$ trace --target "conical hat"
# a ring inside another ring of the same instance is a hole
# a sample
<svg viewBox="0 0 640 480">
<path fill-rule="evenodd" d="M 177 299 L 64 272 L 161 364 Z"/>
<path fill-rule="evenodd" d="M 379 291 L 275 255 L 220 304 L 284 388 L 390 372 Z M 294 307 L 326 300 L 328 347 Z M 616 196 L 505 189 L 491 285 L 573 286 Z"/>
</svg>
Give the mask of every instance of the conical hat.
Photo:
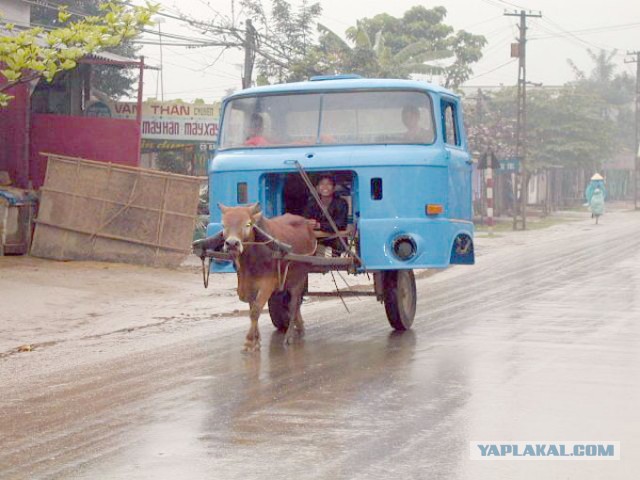
<svg viewBox="0 0 640 480">
<path fill-rule="evenodd" d="M 599 174 L 598 173 L 594 174 L 591 178 L 591 180 L 601 180 L 605 179 Z"/>
</svg>

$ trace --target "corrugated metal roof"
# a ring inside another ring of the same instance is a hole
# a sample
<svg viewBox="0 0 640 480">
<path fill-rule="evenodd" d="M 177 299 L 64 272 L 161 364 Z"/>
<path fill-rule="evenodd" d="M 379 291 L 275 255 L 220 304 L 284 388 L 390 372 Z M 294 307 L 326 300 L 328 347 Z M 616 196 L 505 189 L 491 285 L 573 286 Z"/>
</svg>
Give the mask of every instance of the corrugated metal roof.
<svg viewBox="0 0 640 480">
<path fill-rule="evenodd" d="M 106 64 L 123 67 L 132 66 L 140 66 L 140 59 L 131 58 L 125 57 L 111 52 L 101 51 L 87 55 L 79 62 L 81 63 L 85 60 L 89 60 L 103 62 Z M 149 69 L 158 70 L 159 68 L 154 66 L 145 64 L 145 69 Z"/>
<path fill-rule="evenodd" d="M 85 56 L 85 58 L 93 58 L 91 59 L 110 61 L 122 63 L 139 63 L 139 60 L 122 56 L 117 54 L 105 51 L 97 52 L 96 53 Z"/>
</svg>

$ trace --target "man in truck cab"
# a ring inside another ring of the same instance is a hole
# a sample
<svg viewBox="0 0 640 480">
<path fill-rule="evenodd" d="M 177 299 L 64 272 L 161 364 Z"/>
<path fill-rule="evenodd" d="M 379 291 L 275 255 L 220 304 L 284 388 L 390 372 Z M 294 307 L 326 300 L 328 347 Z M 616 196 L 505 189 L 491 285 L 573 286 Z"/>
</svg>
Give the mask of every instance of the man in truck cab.
<svg viewBox="0 0 640 480">
<path fill-rule="evenodd" d="M 324 174 L 317 180 L 316 189 L 321 201 L 328 211 L 340 231 L 346 230 L 348 221 L 348 205 L 346 201 L 335 194 L 335 180 L 333 176 L 328 174 Z M 320 207 L 314 198 L 311 198 L 307 204 L 303 215 L 314 222 L 314 228 L 322 232 L 326 233 L 330 236 L 335 233 Z M 342 244 L 338 238 L 326 238 L 328 239 L 320 240 L 321 243 L 332 248 L 335 252 L 339 253 L 343 251 Z"/>
</svg>

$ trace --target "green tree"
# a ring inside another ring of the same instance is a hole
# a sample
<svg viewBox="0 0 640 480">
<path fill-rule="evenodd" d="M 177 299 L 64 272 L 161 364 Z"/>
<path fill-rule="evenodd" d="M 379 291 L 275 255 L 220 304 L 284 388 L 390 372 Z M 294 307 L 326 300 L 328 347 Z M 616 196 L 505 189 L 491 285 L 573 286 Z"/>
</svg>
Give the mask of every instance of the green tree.
<svg viewBox="0 0 640 480">
<path fill-rule="evenodd" d="M 585 95 L 589 95 L 599 100 L 602 109 L 601 116 L 615 126 L 615 141 L 619 148 L 630 151 L 634 150 L 634 135 L 632 117 L 632 104 L 635 93 L 635 80 L 625 72 L 621 74 L 616 73 L 617 66 L 615 60 L 617 50 L 609 51 L 601 50 L 597 52 L 587 49 L 587 53 L 591 59 L 593 66 L 591 71 L 587 73 L 579 69 L 572 60 L 567 60 L 574 71 L 576 79 L 572 84 Z"/>
<path fill-rule="evenodd" d="M 428 43 L 424 41 L 413 42 L 395 53 L 387 42 L 386 36 L 380 30 L 372 39 L 360 21 L 356 26 L 347 30 L 347 40 L 345 40 L 322 24 L 317 24 L 320 35 L 319 43 L 302 62 L 292 68 L 293 79 L 303 79 L 315 74 L 357 73 L 366 77 L 385 78 L 408 78 L 413 73 L 427 73 L 438 74 L 444 72 L 442 68 L 431 66 L 425 62 L 450 56 L 451 52 L 447 50 L 433 51 Z"/>
<path fill-rule="evenodd" d="M 456 88 L 470 77 L 472 70 L 471 65 L 482 57 L 482 48 L 486 43 L 486 38 L 461 30 L 456 33 L 452 27 L 445 24 L 446 11 L 444 7 L 427 8 L 422 6 L 413 6 L 400 19 L 385 13 L 359 20 L 355 26 L 349 28 L 346 32 L 347 41 L 343 41 L 339 36 L 322 26 L 319 29 L 321 34 L 315 57 L 326 59 L 326 64 L 322 66 L 329 72 L 352 72 L 362 74 L 366 76 L 408 78 L 411 74 L 430 73 L 438 73 L 442 75 L 444 85 L 449 88 Z M 446 57 L 454 57 L 454 63 L 447 67 L 436 67 L 429 65 L 429 61 Z"/>
<path fill-rule="evenodd" d="M 314 32 L 316 21 L 322 11 L 320 4 L 304 0 L 296 10 L 285 0 L 271 0 L 271 7 L 268 11 L 260 0 L 243 0 L 242 5 L 249 12 L 248 16 L 252 21 L 257 34 L 257 44 L 258 56 L 256 61 L 258 73 L 257 85 L 286 81 L 297 76 L 296 71 L 300 70 L 300 64 L 304 63 L 304 59 L 315 45 Z"/>
<path fill-rule="evenodd" d="M 92 70 L 92 83 L 95 88 L 115 100 L 123 96 L 129 96 L 133 91 L 136 80 L 134 73 L 128 69 L 120 69 L 105 65 L 95 65 Z M 59 20 L 57 9 L 51 8 L 50 4 L 45 3 L 41 5 L 33 5 L 31 11 L 31 20 L 34 25 L 43 26 L 50 28 L 58 28 L 65 25 Z M 100 15 L 100 8 L 101 0 L 65 0 L 59 3 L 68 8 L 68 12 L 73 12 L 71 17 L 80 19 L 86 16 L 93 16 Z M 133 58 L 137 56 L 141 47 L 137 46 L 129 39 L 124 39 L 120 44 L 104 50 L 129 58 Z"/>
<path fill-rule="evenodd" d="M 573 85 L 566 85 L 557 89 L 530 89 L 528 93 L 527 108 L 527 170 L 531 172 L 551 166 L 592 169 L 601 164 L 602 159 L 611 155 L 614 150 L 615 126 L 601 115 L 604 104 L 603 100 Z M 488 149 L 494 150 L 502 158 L 514 156 L 516 152 L 516 105 L 517 91 L 513 86 L 482 97 L 482 115 L 475 115 L 478 107 L 472 103 L 466 108 L 468 115 L 470 143 L 475 151 L 482 152 Z"/>
<path fill-rule="evenodd" d="M 50 82 L 59 72 L 75 68 L 79 59 L 88 54 L 97 52 L 102 49 L 115 47 L 125 40 L 136 36 L 144 26 L 151 24 L 151 17 L 159 8 L 148 4 L 144 7 L 128 7 L 120 3 L 110 2 L 99 6 L 101 15 L 88 17 L 77 21 L 70 21 L 71 16 L 66 7 L 61 7 L 58 16 L 61 27 L 48 30 L 38 27 L 20 31 L 10 24 L 4 25 L 10 34 L 0 36 L 0 73 L 5 80 L 0 87 L 0 106 L 6 106 L 11 97 L 4 92 L 16 85 L 42 77 Z"/>
</svg>

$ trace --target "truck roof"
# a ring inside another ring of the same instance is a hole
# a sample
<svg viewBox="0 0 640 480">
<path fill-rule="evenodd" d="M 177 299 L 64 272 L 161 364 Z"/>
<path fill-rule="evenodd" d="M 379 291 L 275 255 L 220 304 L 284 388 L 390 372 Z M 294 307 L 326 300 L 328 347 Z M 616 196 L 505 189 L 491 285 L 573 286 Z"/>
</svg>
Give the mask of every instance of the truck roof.
<svg viewBox="0 0 640 480">
<path fill-rule="evenodd" d="M 300 82 L 280 84 L 249 88 L 232 94 L 228 98 L 250 95 L 277 93 L 290 93 L 313 92 L 339 90 L 343 91 L 346 90 L 393 89 L 400 89 L 421 90 L 436 93 L 443 93 L 457 97 L 459 96 L 441 86 L 425 82 L 412 80 L 390 79 L 372 79 L 352 77 L 353 78 L 345 78 L 342 76 L 338 75 L 334 77 L 319 77 L 315 80 Z"/>
</svg>

